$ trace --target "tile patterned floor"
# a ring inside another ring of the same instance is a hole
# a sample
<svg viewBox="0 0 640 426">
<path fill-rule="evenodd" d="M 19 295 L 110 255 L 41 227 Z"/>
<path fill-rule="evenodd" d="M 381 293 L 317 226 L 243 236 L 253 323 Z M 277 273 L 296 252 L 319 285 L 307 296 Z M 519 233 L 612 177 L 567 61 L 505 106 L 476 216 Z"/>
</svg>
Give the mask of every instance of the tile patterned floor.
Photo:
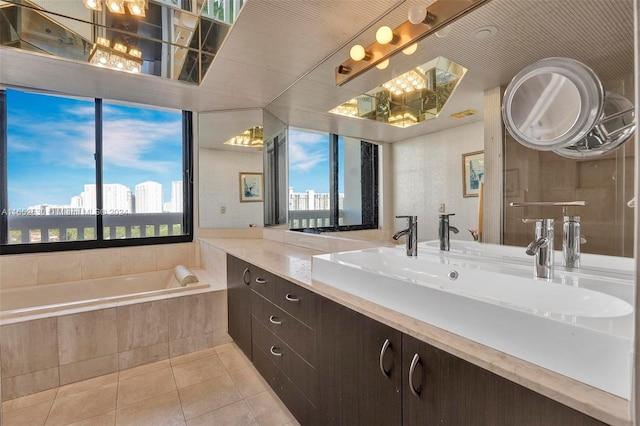
<svg viewBox="0 0 640 426">
<path fill-rule="evenodd" d="M 206 425 L 271 426 L 292 426 L 299 425 L 250 362 L 232 342 L 224 345 L 190 354 L 79 382 L 9 401 L 3 402 L 3 426 L 60 426 L 64 425 L 83 426 L 119 426 L 123 425 L 146 426 L 202 426 Z"/>
</svg>

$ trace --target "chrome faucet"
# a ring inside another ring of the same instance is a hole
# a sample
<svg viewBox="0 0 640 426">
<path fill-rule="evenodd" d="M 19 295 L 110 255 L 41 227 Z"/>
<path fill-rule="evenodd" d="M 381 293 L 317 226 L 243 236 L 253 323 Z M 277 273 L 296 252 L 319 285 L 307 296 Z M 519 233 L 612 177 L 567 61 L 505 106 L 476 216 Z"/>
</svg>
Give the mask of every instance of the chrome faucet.
<svg viewBox="0 0 640 426">
<path fill-rule="evenodd" d="M 534 267 L 534 276 L 537 278 L 544 278 L 550 281 L 553 279 L 554 255 L 554 219 L 536 219 L 535 238 L 528 246 L 526 250 L 526 255 L 535 256 Z"/>
<path fill-rule="evenodd" d="M 440 250 L 446 251 L 450 251 L 450 231 L 456 234 L 460 231 L 456 227 L 450 226 L 449 217 L 455 215 L 455 212 L 450 214 L 439 214 L 439 240 Z"/>
<path fill-rule="evenodd" d="M 580 246 L 581 242 L 580 227 L 580 216 L 564 216 L 563 221 L 563 245 L 562 249 L 563 253 L 563 266 L 571 268 L 580 268 Z"/>
<path fill-rule="evenodd" d="M 396 218 L 407 218 L 408 224 L 407 228 L 398 232 L 391 237 L 395 240 L 397 240 L 402 236 L 406 236 L 406 252 L 407 256 L 413 257 L 417 256 L 417 216 L 396 216 Z"/>
</svg>

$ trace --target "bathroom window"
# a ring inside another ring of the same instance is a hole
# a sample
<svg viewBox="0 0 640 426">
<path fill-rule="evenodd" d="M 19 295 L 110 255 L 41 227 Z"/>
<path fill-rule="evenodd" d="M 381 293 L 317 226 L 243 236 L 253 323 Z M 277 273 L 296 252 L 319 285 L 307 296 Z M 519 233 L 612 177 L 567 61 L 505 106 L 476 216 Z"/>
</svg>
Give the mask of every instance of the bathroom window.
<svg viewBox="0 0 640 426">
<path fill-rule="evenodd" d="M 291 128 L 289 132 L 289 223 L 291 229 L 315 232 L 377 228 L 378 174 L 378 156 L 377 145 L 356 139 L 344 137 L 338 135 Z"/>
<path fill-rule="evenodd" d="M 188 178 L 191 167 L 191 113 L 94 99 L 82 99 L 7 89 L 0 92 L 0 253 L 20 253 L 173 242 L 191 241 L 191 206 L 192 186 Z"/>
</svg>

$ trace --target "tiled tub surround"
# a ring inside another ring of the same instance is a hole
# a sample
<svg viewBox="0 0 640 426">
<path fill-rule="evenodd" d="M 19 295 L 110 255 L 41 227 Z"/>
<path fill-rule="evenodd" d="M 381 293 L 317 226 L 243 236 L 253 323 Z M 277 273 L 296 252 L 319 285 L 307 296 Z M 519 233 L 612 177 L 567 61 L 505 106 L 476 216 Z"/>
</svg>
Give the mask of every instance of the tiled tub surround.
<svg viewBox="0 0 640 426">
<path fill-rule="evenodd" d="M 187 287 L 185 292 L 157 294 L 136 299 L 125 296 L 119 301 L 108 301 L 98 305 L 67 309 L 59 308 L 55 313 L 41 313 L 25 317 L 15 316 L 3 319 L 0 329 L 0 358 L 2 385 L 2 400 L 9 400 L 67 384 L 197 351 L 231 341 L 227 334 L 226 291 L 223 285 L 212 280 L 209 287 L 192 290 Z"/>
<path fill-rule="evenodd" d="M 208 254 L 228 253 L 346 306 L 409 335 L 454 355 L 604 422 L 615 425 L 631 425 L 630 408 L 629 401 L 483 345 L 459 336 L 322 283 L 311 279 L 311 256 L 326 253 L 324 249 L 309 249 L 280 242 L 273 238 L 268 239 L 201 239 L 203 257 Z"/>
</svg>

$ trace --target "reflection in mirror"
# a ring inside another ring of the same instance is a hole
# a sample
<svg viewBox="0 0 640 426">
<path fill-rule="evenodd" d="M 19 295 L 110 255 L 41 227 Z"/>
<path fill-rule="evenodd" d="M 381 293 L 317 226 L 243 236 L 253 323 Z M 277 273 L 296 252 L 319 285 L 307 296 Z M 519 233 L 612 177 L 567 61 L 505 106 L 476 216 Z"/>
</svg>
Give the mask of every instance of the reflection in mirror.
<svg viewBox="0 0 640 426">
<path fill-rule="evenodd" d="M 199 194 L 199 227 L 204 228 L 246 228 L 252 225 L 263 226 L 263 202 L 243 202 L 240 195 L 240 173 L 262 173 L 262 147 L 224 145 L 224 142 L 262 123 L 262 109 L 203 113 L 198 114 L 199 170 L 198 190 Z"/>
<path fill-rule="evenodd" d="M 102 7 L 102 0 L 87 3 L 80 0 L 57 1 L 31 0 L 7 0 L 0 3 L 0 46 L 33 51 L 131 73 L 142 73 L 191 83 L 200 84 L 229 30 L 230 24 L 242 5 L 241 1 L 235 1 L 225 9 L 219 8 L 230 1 L 192 1 L 162 0 L 147 3 L 147 8 L 136 10 L 131 4 L 120 13 L 113 12 L 110 7 Z M 200 10 L 208 12 L 199 16 Z"/>
<path fill-rule="evenodd" d="M 288 220 L 288 170 L 287 125 L 266 110 L 263 110 L 263 128 L 264 150 L 263 159 L 264 181 L 264 226 L 273 226 L 287 224 Z"/>
</svg>

